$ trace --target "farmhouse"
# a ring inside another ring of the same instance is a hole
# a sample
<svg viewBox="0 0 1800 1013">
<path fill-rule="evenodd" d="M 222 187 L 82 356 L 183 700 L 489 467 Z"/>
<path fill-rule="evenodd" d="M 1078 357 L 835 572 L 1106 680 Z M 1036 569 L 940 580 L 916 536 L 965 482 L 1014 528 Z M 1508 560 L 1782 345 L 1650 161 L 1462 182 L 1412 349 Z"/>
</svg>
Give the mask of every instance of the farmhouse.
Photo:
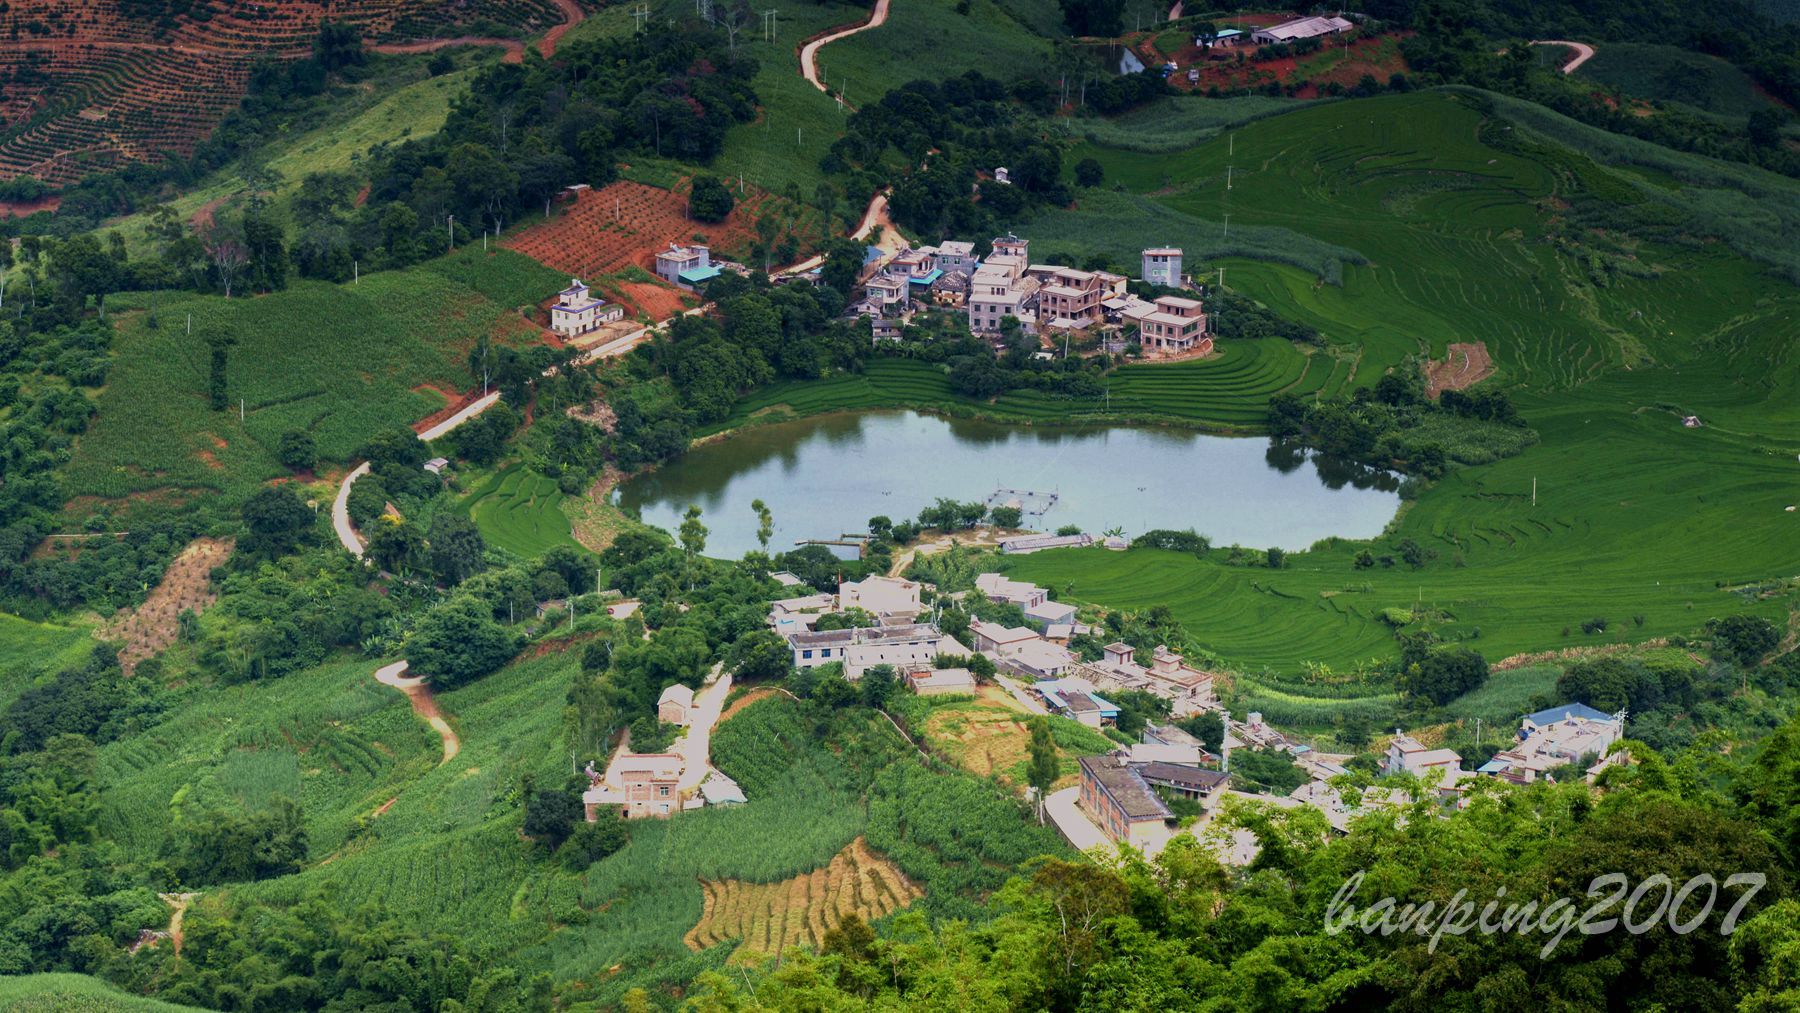
<svg viewBox="0 0 1800 1013">
<path fill-rule="evenodd" d="M 907 673 L 906 680 L 909 687 L 919 696 L 935 696 L 955 694 L 973 694 L 977 690 L 974 675 L 966 668 L 945 669 L 916 669 Z"/>
<path fill-rule="evenodd" d="M 1024 609 L 1041 604 L 1048 599 L 1048 590 L 1026 582 L 1012 580 L 999 573 L 981 573 L 975 579 L 975 588 L 991 601 L 1003 604 L 1015 604 Z"/>
<path fill-rule="evenodd" d="M 1192 353 L 1207 354 L 1212 350 L 1213 340 L 1205 334 L 1207 320 L 1201 301 L 1173 296 L 1161 296 L 1152 303 L 1137 303 L 1123 310 L 1121 315 L 1124 320 L 1137 325 L 1143 349 L 1150 354 L 1173 355 Z"/>
<path fill-rule="evenodd" d="M 1204 807 L 1210 809 L 1229 783 L 1229 774 L 1193 765 L 1152 760 L 1141 764 L 1131 764 L 1147 784 L 1166 793 L 1186 797 L 1201 802 Z"/>
<path fill-rule="evenodd" d="M 1421 777 L 1433 771 L 1444 771 L 1447 780 L 1455 780 L 1463 773 L 1460 768 L 1461 756 L 1450 749 L 1428 749 L 1412 737 L 1397 733 L 1389 744 L 1384 765 L 1384 773 L 1391 775 L 1403 773 Z"/>
<path fill-rule="evenodd" d="M 859 582 L 844 582 L 839 585 L 837 607 L 841 612 L 858 607 L 886 621 L 911 622 L 922 610 L 920 584 L 915 581 L 879 576 L 871 576 Z"/>
<path fill-rule="evenodd" d="M 1103 647 L 1102 659 L 1080 665 L 1081 674 L 1099 684 L 1118 688 L 1152 692 L 1170 701 L 1173 715 L 1177 717 L 1190 715 L 1214 706 L 1211 675 L 1186 665 L 1183 656 L 1160 644 L 1152 653 L 1152 667 L 1146 668 L 1135 661 L 1135 648 L 1123 642 L 1114 642 Z"/>
<path fill-rule="evenodd" d="M 701 245 L 683 247 L 672 243 L 669 249 L 658 253 L 655 259 L 656 274 L 666 280 L 681 287 L 691 290 L 720 274 L 720 268 L 713 264 L 708 247 Z"/>
<path fill-rule="evenodd" d="M 689 714 L 693 707 L 694 693 L 690 687 L 677 683 L 664 688 L 658 700 L 658 716 L 660 721 L 683 726 L 689 725 Z"/>
<path fill-rule="evenodd" d="M 1590 782 L 1606 763 L 1607 750 L 1623 737 L 1624 713 L 1608 714 L 1582 704 L 1570 704 L 1533 713 L 1523 717 L 1515 746 L 1497 753 L 1477 771 L 1519 784 L 1530 783 L 1560 767 L 1581 763 L 1590 757 L 1600 760 L 1584 771 Z"/>
<path fill-rule="evenodd" d="M 1168 287 L 1182 287 L 1184 283 L 1183 264 L 1183 252 L 1181 248 L 1167 247 L 1146 248 L 1142 251 L 1140 278 L 1147 283 Z"/>
<path fill-rule="evenodd" d="M 666 818 L 682 808 L 678 786 L 685 759 L 677 754 L 640 754 L 623 752 L 614 758 L 603 779 L 596 779 L 590 774 L 590 788 L 582 794 L 586 820 L 594 823 L 602 806 L 618 806 L 621 816 L 627 819 L 649 817 Z"/>
<path fill-rule="evenodd" d="M 1341 17 L 1316 16 L 1300 18 L 1267 28 L 1256 29 L 1252 35 L 1252 40 L 1259 44 L 1283 43 L 1335 34 L 1350 30 L 1354 27 L 1353 23 Z"/>
<path fill-rule="evenodd" d="M 971 623 L 969 631 L 973 639 L 973 647 L 980 653 L 1005 653 L 1018 645 L 1039 639 L 1037 633 L 1022 627 L 1009 628 L 983 620 L 976 620 Z"/>
<path fill-rule="evenodd" d="M 956 655 L 967 654 L 969 650 L 929 623 L 823 631 L 800 631 L 786 636 L 796 668 L 808 668 L 835 663 L 843 664 L 846 678 L 856 680 L 869 668 L 886 663 L 898 669 L 931 665 L 939 654 Z"/>
<path fill-rule="evenodd" d="M 834 596 L 821 593 L 772 602 L 768 622 L 771 628 L 783 635 L 801 630 L 810 630 L 821 615 L 834 611 L 836 600 Z"/>
<path fill-rule="evenodd" d="M 1036 627 L 1046 630 L 1053 625 L 1068 625 L 1072 623 L 1078 611 L 1076 606 L 1061 602 L 1045 600 L 1025 608 L 1024 613 L 1027 622 Z"/>
<path fill-rule="evenodd" d="M 941 243 L 936 247 L 936 255 L 937 267 L 947 273 L 960 272 L 966 275 L 972 275 L 980 261 L 974 253 L 974 243 L 963 241 L 948 240 Z"/>
<path fill-rule="evenodd" d="M 1142 847 L 1158 839 L 1175 817 L 1136 768 L 1113 755 L 1079 757 L 1080 778 L 1079 803 L 1109 839 Z"/>
<path fill-rule="evenodd" d="M 568 339 L 593 330 L 605 323 L 623 319 L 624 307 L 592 297 L 589 288 L 579 279 L 571 279 L 570 286 L 558 293 L 557 300 L 550 308 L 552 332 Z"/>
<path fill-rule="evenodd" d="M 1019 643 L 1002 652 L 996 662 L 997 666 L 1031 679 L 1049 679 L 1061 676 L 1080 660 L 1066 648 L 1043 639 L 1035 638 Z"/>
<path fill-rule="evenodd" d="M 1043 701 L 1051 713 L 1071 718 L 1089 727 L 1098 728 L 1116 721 L 1120 710 L 1116 705 L 1097 695 L 1092 684 L 1080 678 L 1066 678 L 1041 681 L 1030 687 Z"/>
<path fill-rule="evenodd" d="M 1074 328 L 1084 327 L 1101 319 L 1100 303 L 1104 293 L 1104 281 L 1093 273 L 1054 265 L 1029 265 L 1025 276 L 1038 282 L 1038 318 L 1043 321 L 1052 321 L 1054 326 Z"/>
</svg>

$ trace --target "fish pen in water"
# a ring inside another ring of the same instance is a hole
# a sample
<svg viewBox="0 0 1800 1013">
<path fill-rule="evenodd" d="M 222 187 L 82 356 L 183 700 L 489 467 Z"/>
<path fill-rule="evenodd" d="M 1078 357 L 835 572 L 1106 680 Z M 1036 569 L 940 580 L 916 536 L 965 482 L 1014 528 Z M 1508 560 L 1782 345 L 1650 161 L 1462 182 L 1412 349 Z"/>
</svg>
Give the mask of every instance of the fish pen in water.
<svg viewBox="0 0 1800 1013">
<path fill-rule="evenodd" d="M 990 512 L 998 507 L 1014 507 L 1020 510 L 1022 518 L 1040 521 L 1048 511 L 1056 506 L 1060 498 L 1059 493 L 1054 491 L 1047 492 L 1002 488 L 989 495 L 984 503 Z"/>
</svg>

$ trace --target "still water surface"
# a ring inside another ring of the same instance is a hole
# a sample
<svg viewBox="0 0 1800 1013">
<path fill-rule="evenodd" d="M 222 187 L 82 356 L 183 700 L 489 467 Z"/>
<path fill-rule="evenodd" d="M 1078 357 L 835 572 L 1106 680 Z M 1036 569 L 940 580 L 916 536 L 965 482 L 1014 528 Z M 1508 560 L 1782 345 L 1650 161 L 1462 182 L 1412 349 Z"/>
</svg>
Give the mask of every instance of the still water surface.
<svg viewBox="0 0 1800 1013">
<path fill-rule="evenodd" d="M 1046 530 L 1073 524 L 1094 535 L 1118 527 L 1129 536 L 1153 528 L 1193 528 L 1219 544 L 1300 550 L 1327 536 L 1371 538 L 1394 516 L 1399 503 L 1394 476 L 1334 463 L 1263 439 L 1211 436 L 1178 430 L 1134 427 L 1018 426 L 896 411 L 828 415 L 754 428 L 690 451 L 682 458 L 623 484 L 614 494 L 624 510 L 673 533 L 690 503 L 701 507 L 709 530 L 706 555 L 732 559 L 758 547 L 752 500 L 761 498 L 775 516 L 770 551 L 784 551 L 800 540 L 861 532 L 872 515 L 907 520 L 938 498 L 985 500 L 1003 488 L 1036 494 L 1016 498 L 1028 511 L 1054 494 L 1056 502 L 1026 526 Z"/>
</svg>

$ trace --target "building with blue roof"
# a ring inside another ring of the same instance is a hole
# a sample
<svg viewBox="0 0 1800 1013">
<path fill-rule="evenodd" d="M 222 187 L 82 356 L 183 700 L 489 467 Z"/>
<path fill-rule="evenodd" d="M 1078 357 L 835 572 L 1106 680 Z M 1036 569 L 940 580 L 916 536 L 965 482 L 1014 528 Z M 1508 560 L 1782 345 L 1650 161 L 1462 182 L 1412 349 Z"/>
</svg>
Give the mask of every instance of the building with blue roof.
<svg viewBox="0 0 1800 1013">
<path fill-rule="evenodd" d="M 1527 715 L 1522 720 L 1523 725 L 1541 728 L 1571 718 L 1578 718 L 1591 721 L 1605 721 L 1613 719 L 1612 715 L 1582 703 L 1570 703 L 1561 706 L 1549 708 Z"/>
</svg>

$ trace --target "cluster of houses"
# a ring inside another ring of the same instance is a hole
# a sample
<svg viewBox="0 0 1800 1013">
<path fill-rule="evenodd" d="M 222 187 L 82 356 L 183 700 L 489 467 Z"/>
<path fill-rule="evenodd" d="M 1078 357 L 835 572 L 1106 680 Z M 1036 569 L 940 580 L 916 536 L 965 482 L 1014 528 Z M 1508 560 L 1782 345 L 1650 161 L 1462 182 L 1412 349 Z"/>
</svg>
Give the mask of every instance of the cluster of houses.
<svg viewBox="0 0 1800 1013">
<path fill-rule="evenodd" d="M 1214 347 L 1200 299 L 1169 295 L 1146 301 L 1131 293 L 1125 275 L 1031 262 L 1028 240 L 1010 235 L 995 238 L 985 259 L 976 257 L 973 243 L 958 241 L 902 250 L 886 258 L 877 251 L 865 262 L 862 274 L 863 296 L 846 309 L 847 318 L 869 318 L 875 339 L 896 339 L 915 311 L 928 306 L 963 309 L 972 333 L 989 338 L 1001 335 L 1006 320 L 1016 320 L 1022 331 L 1042 337 L 1075 332 L 1115 335 L 1134 327 L 1144 353 L 1153 356 L 1205 355 Z M 1153 247 L 1142 252 L 1140 279 L 1171 288 L 1191 288 L 1179 247 Z"/>
<path fill-rule="evenodd" d="M 1399 788 L 1366 788 L 1352 804 L 1332 781 L 1348 771 L 1342 764 L 1348 757 L 1318 754 L 1302 743 L 1290 742 L 1253 712 L 1244 723 L 1227 718 L 1222 757 L 1208 754 L 1201 743 L 1177 727 L 1149 724 L 1140 743 L 1103 755 L 1081 758 L 1078 804 L 1090 821 L 1112 841 L 1159 847 L 1178 823 L 1168 801 L 1176 795 L 1196 800 L 1209 812 L 1228 787 L 1231 752 L 1247 746 L 1288 752 L 1311 779 L 1284 798 L 1256 797 L 1281 807 L 1308 806 L 1319 810 L 1334 829 L 1345 832 L 1353 818 L 1377 808 L 1406 806 L 1413 795 Z M 1441 804 L 1461 805 L 1476 777 L 1484 775 L 1522 786 L 1542 779 L 1554 783 L 1554 769 L 1587 764 L 1583 771 L 1590 784 L 1604 768 L 1627 761 L 1624 750 L 1608 751 L 1623 738 L 1625 714 L 1608 714 L 1580 704 L 1569 704 L 1523 716 L 1513 744 L 1475 771 L 1463 770 L 1461 756 L 1451 749 L 1429 747 L 1398 731 L 1389 743 L 1381 770 L 1384 775 L 1406 774 L 1422 779 Z"/>
</svg>

